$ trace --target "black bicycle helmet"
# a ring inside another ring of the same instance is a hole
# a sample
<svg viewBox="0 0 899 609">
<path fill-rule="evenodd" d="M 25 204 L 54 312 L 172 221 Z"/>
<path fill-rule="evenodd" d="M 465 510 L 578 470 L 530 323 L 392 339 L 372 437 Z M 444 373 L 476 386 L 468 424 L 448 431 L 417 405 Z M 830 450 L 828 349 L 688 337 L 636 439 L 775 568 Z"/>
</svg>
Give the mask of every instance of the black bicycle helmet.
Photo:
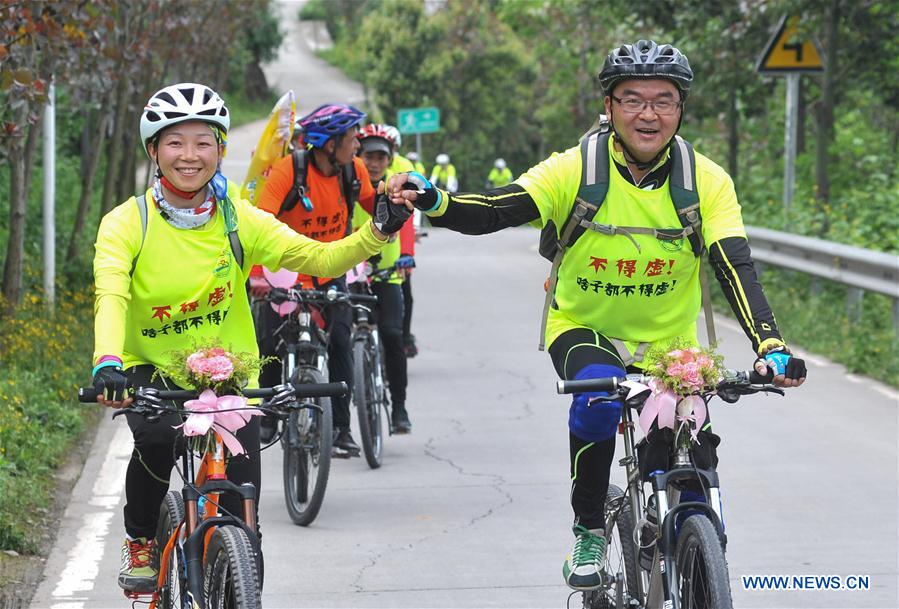
<svg viewBox="0 0 899 609">
<path fill-rule="evenodd" d="M 650 40 L 640 40 L 632 45 L 626 44 L 611 51 L 605 61 L 599 76 L 600 84 L 606 95 L 610 95 L 615 86 L 619 81 L 632 78 L 665 78 L 671 80 L 680 91 L 682 101 L 687 98 L 693 78 L 693 73 L 686 56 L 676 48 L 668 44 L 660 45 Z"/>
</svg>

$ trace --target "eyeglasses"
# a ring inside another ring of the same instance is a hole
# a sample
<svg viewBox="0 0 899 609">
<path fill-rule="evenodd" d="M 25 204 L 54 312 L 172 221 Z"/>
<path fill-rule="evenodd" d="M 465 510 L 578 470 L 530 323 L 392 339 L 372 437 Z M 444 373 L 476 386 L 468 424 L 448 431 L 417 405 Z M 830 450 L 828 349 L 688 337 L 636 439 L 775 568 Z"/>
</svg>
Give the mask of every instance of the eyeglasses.
<svg viewBox="0 0 899 609">
<path fill-rule="evenodd" d="M 673 115 L 681 105 L 682 103 L 668 100 L 661 100 L 651 101 L 638 98 L 626 98 L 622 99 L 611 95 L 612 100 L 620 104 L 622 108 L 626 113 L 637 114 L 643 112 L 648 105 L 655 114 L 662 116 Z"/>
</svg>

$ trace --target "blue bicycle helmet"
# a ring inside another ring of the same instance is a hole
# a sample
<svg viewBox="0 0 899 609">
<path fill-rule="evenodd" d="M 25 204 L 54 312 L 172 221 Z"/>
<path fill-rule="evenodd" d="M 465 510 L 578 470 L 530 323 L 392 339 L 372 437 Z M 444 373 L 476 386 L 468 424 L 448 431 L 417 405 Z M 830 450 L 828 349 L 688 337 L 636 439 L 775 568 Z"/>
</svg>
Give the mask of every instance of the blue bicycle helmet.
<svg viewBox="0 0 899 609">
<path fill-rule="evenodd" d="M 343 133 L 364 121 L 366 117 L 365 113 L 350 105 L 338 104 L 323 104 L 298 121 L 298 126 L 302 128 L 303 136 L 305 143 L 316 148 L 322 148 L 328 140 Z"/>
</svg>

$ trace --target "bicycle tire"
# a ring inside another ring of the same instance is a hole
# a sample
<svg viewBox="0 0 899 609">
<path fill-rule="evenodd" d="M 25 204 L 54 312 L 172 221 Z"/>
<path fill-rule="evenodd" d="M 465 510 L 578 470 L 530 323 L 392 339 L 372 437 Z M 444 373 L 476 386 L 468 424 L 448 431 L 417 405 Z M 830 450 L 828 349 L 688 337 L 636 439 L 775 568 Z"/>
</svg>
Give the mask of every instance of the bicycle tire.
<svg viewBox="0 0 899 609">
<path fill-rule="evenodd" d="M 353 401 L 356 406 L 359 424 L 361 442 L 366 461 L 372 470 L 381 467 L 383 454 L 383 426 L 381 416 L 382 402 L 379 395 L 381 390 L 374 386 L 376 377 L 373 368 L 369 336 L 354 341 L 354 384 Z"/>
<path fill-rule="evenodd" d="M 173 548 L 170 555 L 163 584 L 157 591 L 159 598 L 159 602 L 157 606 L 161 609 L 180 609 L 183 605 L 183 595 L 187 588 L 182 551 L 176 544 Z M 170 490 L 166 495 L 160 507 L 160 516 L 157 527 L 156 542 L 158 550 L 157 566 L 161 564 L 161 554 L 171 536 L 183 520 L 185 513 L 183 499 L 180 493 Z"/>
<path fill-rule="evenodd" d="M 675 554 L 675 563 L 677 570 L 677 592 L 680 596 L 680 609 L 732 609 L 733 605 L 729 581 L 728 569 L 721 541 L 713 524 L 704 514 L 694 514 L 686 519 L 680 529 Z"/>
<path fill-rule="evenodd" d="M 624 586 L 625 604 L 628 598 L 638 598 L 637 578 L 639 574 L 636 548 L 634 542 L 633 534 L 635 527 L 628 502 L 624 502 L 619 509 L 618 504 L 624 496 L 623 489 L 610 483 L 604 507 L 606 526 L 611 529 L 606 531 L 607 542 L 604 569 L 609 576 L 613 577 L 621 571 L 624 575 Z M 611 598 L 603 596 L 602 601 L 592 605 L 596 607 L 615 607 L 617 603 L 613 602 Z M 617 514 L 612 514 L 617 508 Z"/>
<path fill-rule="evenodd" d="M 288 513 L 295 525 L 307 526 L 314 521 L 322 505 L 328 481 L 331 461 L 333 416 L 330 397 L 309 399 L 323 409 L 322 413 L 309 409 L 291 412 L 287 423 L 286 440 L 284 444 L 283 473 L 285 500 Z M 325 383 L 323 376 L 316 368 L 299 368 L 294 373 L 292 382 L 299 384 L 310 383 Z"/>
<path fill-rule="evenodd" d="M 253 548 L 247 534 L 241 527 L 226 525 L 215 529 L 206 551 L 206 559 L 204 567 L 204 592 L 206 599 L 206 606 L 224 609 L 261 609 L 261 597 L 258 582 L 257 564 L 253 554 Z"/>
</svg>

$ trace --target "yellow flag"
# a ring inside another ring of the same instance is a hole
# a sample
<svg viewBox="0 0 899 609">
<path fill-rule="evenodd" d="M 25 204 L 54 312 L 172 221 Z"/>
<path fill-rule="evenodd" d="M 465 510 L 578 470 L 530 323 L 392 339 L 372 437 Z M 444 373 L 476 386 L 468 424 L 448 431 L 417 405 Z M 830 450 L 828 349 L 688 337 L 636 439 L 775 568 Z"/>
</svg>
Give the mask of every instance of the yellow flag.
<svg viewBox="0 0 899 609">
<path fill-rule="evenodd" d="M 288 153 L 288 147 L 292 139 L 296 114 L 296 103 L 293 91 L 289 89 L 278 101 L 271 112 L 252 156 L 248 170 L 241 189 L 241 196 L 255 205 L 256 199 L 256 194 L 261 192 L 273 164 Z"/>
</svg>

